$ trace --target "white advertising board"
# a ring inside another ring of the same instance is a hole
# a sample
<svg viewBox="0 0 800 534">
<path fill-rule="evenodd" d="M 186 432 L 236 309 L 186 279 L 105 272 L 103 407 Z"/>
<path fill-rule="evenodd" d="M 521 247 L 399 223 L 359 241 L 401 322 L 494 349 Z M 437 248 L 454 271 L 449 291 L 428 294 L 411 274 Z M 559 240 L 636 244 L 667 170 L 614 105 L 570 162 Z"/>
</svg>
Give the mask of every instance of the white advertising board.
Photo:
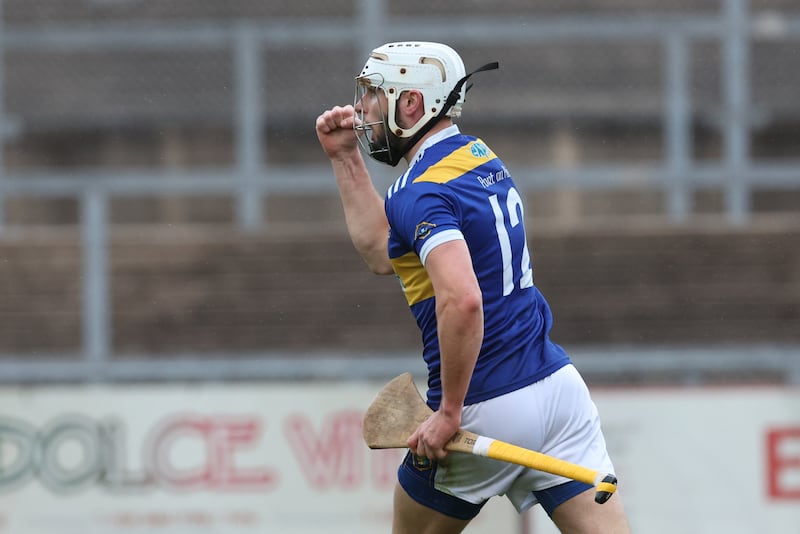
<svg viewBox="0 0 800 534">
<path fill-rule="evenodd" d="M 694 388 L 688 389 L 601 390 L 592 393 L 600 412 L 608 445 L 619 481 L 619 492 L 625 502 L 633 532 L 667 534 L 800 534 L 800 390 L 777 388 Z M 533 514 L 531 532 L 546 534 L 558 532 L 538 509 Z"/>
<path fill-rule="evenodd" d="M 392 490 L 402 450 L 371 451 L 363 444 L 360 428 L 362 413 L 382 384 L 352 384 L 270 385 L 246 385 L 0 389 L 0 534 L 285 534 L 390 532 Z M 478 519 L 474 532 L 516 532 L 518 519 L 511 506 L 498 500 Z"/>
<path fill-rule="evenodd" d="M 272 534 L 389 532 L 391 492 L 402 451 L 369 451 L 360 437 L 361 414 L 383 383 L 338 383 L 282 384 L 247 384 L 0 388 L 0 534 Z M 594 392 L 634 531 L 652 533 L 800 534 L 800 390 L 760 388 L 742 389 L 603 390 Z M 520 520 L 506 500 L 495 499 L 466 531 L 474 533 L 520 532 Z M 539 511 L 529 515 L 528 533 L 556 532 Z"/>
</svg>

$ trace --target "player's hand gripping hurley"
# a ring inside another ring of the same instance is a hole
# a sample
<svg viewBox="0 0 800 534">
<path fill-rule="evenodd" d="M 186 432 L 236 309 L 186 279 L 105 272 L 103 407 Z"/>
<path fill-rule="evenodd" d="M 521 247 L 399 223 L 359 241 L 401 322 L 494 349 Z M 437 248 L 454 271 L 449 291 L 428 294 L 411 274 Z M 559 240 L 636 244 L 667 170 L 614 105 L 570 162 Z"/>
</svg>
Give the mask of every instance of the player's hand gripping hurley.
<svg viewBox="0 0 800 534">
<path fill-rule="evenodd" d="M 367 410 L 363 422 L 363 438 L 370 449 L 401 448 L 407 447 L 407 439 L 432 413 L 420 395 L 409 372 L 393 379 L 380 391 Z M 446 446 L 447 450 L 477 455 L 516 464 L 590 484 L 596 487 L 595 501 L 601 504 L 606 502 L 617 489 L 617 478 L 612 473 L 604 473 L 537 452 L 460 429 Z"/>
</svg>

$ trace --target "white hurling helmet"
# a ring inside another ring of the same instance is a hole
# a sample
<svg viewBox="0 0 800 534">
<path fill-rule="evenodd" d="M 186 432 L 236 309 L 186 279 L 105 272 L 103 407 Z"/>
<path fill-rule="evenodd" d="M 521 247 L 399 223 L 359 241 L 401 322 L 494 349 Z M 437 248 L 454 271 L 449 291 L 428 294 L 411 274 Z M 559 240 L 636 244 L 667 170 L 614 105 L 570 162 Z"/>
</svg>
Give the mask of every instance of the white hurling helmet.
<svg viewBox="0 0 800 534">
<path fill-rule="evenodd" d="M 381 91 L 385 94 L 388 103 L 386 111 L 381 108 L 382 120 L 370 123 L 364 121 L 363 111 L 354 125 L 360 143 L 372 159 L 395 166 L 411 147 L 429 131 L 443 117 L 459 118 L 468 88 L 463 85 L 474 73 L 499 68 L 497 61 L 487 64 L 467 74 L 463 62 L 457 52 L 445 44 L 426 42 L 398 42 L 385 44 L 373 50 L 360 75 L 356 77 L 356 105 L 367 91 Z M 397 102 L 403 92 L 408 90 L 417 90 L 423 95 L 424 115 L 414 124 L 407 128 L 400 127 L 396 121 Z M 373 139 L 372 128 L 377 125 L 383 126 L 383 139 Z"/>
<path fill-rule="evenodd" d="M 427 123 L 438 115 L 449 94 L 466 74 L 464 64 L 457 52 L 447 45 L 429 42 L 398 42 L 389 43 L 374 49 L 357 79 L 359 85 L 383 90 L 388 100 L 387 121 L 389 131 L 398 137 L 405 138 L 411 137 Z M 417 123 L 408 128 L 400 128 L 395 119 L 396 104 L 404 90 L 418 90 L 423 96 L 425 110 L 424 114 Z M 446 112 L 446 116 L 455 118 L 460 116 L 465 97 L 466 90 L 462 85 L 459 97 L 455 104 Z"/>
</svg>

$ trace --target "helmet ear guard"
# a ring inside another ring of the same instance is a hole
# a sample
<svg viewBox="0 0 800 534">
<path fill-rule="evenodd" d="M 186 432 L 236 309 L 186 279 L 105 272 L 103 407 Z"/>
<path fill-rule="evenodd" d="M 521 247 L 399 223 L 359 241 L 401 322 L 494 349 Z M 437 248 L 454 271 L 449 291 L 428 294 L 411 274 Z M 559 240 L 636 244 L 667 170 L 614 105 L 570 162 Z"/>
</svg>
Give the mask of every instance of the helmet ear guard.
<svg viewBox="0 0 800 534">
<path fill-rule="evenodd" d="M 499 68 L 499 62 L 489 63 L 471 72 L 466 74 L 461 58 L 451 47 L 437 43 L 412 42 L 407 43 L 390 43 L 373 50 L 361 73 L 356 79 L 356 103 L 360 100 L 359 92 L 366 88 L 382 90 L 388 101 L 386 112 L 381 106 L 381 121 L 367 124 L 362 121 L 355 128 L 360 140 L 364 138 L 366 142 L 361 142 L 362 148 L 375 160 L 395 166 L 409 150 L 445 116 L 455 118 L 460 116 L 466 93 L 471 86 L 464 88 L 465 82 L 475 73 Z M 417 90 L 423 95 L 424 114 L 416 123 L 406 129 L 396 123 L 397 102 L 403 92 L 408 90 Z M 384 130 L 384 140 L 377 142 L 371 139 L 371 127 L 382 123 Z"/>
</svg>

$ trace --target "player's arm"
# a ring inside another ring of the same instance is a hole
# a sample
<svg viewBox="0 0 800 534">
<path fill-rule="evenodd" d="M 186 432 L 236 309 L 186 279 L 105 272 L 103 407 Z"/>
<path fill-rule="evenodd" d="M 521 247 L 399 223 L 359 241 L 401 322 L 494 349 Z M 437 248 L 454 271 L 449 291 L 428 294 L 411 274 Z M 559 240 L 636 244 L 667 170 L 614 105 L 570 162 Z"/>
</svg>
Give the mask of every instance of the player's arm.
<svg viewBox="0 0 800 534">
<path fill-rule="evenodd" d="M 409 437 L 409 447 L 417 454 L 431 458 L 443 458 L 446 454 L 444 447 L 460 427 L 462 409 L 474 368 L 483 340 L 483 318 L 482 295 L 472 264 L 470 254 L 465 241 L 458 239 L 441 244 L 432 250 L 426 258 L 425 267 L 433 286 L 436 297 L 436 310 L 441 362 L 442 400 L 439 409 Z"/>
<path fill-rule="evenodd" d="M 385 214 L 383 200 L 376 191 L 358 147 L 353 125 L 355 118 L 353 106 L 333 107 L 319 116 L 316 122 L 316 131 L 320 142 L 331 162 L 342 202 L 348 231 L 354 246 L 373 272 L 380 274 L 391 274 L 393 270 L 389 259 L 387 246 L 389 227 Z"/>
<path fill-rule="evenodd" d="M 389 226 L 385 213 L 383 200 L 378 194 L 372 182 L 360 153 L 357 149 L 346 157 L 331 160 L 344 211 L 347 228 L 353 245 L 372 271 L 377 274 L 392 274 L 393 270 L 388 255 L 388 242 Z"/>
</svg>

